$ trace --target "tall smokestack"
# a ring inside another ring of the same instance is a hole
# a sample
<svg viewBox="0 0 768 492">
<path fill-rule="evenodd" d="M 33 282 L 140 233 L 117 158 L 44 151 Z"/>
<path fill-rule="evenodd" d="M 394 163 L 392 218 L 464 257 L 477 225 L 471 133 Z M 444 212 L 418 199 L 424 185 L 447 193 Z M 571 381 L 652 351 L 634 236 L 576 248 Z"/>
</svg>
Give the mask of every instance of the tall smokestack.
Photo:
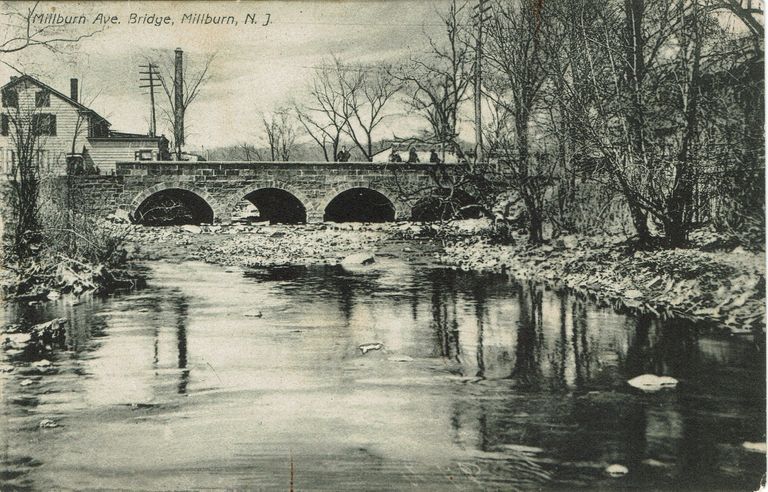
<svg viewBox="0 0 768 492">
<path fill-rule="evenodd" d="M 175 50 L 175 64 L 174 87 L 174 137 L 176 141 L 176 147 L 178 150 L 184 141 L 183 100 L 183 52 L 180 47 Z"/>
<path fill-rule="evenodd" d="M 78 86 L 78 79 L 74 78 L 70 78 L 70 98 L 76 102 L 78 102 L 78 93 L 79 95 Z"/>
</svg>

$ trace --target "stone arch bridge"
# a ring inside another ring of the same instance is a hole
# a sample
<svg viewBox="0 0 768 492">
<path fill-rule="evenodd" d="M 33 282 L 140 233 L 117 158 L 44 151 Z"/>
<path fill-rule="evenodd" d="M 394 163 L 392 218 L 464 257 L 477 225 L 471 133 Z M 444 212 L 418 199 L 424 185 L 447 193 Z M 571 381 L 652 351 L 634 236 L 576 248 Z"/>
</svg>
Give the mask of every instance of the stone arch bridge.
<svg viewBox="0 0 768 492">
<path fill-rule="evenodd" d="M 199 222 L 220 222 L 229 220 L 237 206 L 244 198 L 250 201 L 261 211 L 267 210 L 279 217 L 292 217 L 297 222 L 317 222 L 325 220 L 353 220 L 368 221 L 403 220 L 412 218 L 412 199 L 407 204 L 402 198 L 402 190 L 428 190 L 435 187 L 434 180 L 435 165 L 430 164 L 349 162 L 345 163 L 264 162 L 118 162 L 114 175 L 82 176 L 70 177 L 69 192 L 80 210 L 105 216 L 114 213 L 127 214 L 135 220 L 141 218 L 143 209 L 157 197 L 170 194 L 181 200 L 186 200 L 199 211 Z M 449 165 L 443 169 L 451 171 Z"/>
</svg>

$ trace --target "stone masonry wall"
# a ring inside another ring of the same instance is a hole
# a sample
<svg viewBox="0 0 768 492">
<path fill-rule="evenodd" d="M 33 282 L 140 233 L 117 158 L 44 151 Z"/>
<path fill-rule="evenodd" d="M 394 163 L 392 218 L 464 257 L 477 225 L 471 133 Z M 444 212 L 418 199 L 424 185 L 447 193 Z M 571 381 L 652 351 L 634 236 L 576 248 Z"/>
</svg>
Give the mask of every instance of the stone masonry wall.
<svg viewBox="0 0 768 492">
<path fill-rule="evenodd" d="M 228 221 L 236 204 L 248 193 L 263 188 L 279 188 L 296 196 L 305 205 L 308 222 L 322 221 L 326 205 L 340 193 L 351 188 L 369 188 L 386 196 L 395 205 L 396 219 L 408 219 L 411 213 L 411 206 L 402 200 L 400 192 L 403 188 L 412 189 L 427 187 L 433 182 L 430 173 L 434 166 L 426 164 L 332 163 L 233 162 L 122 162 L 116 164 L 116 176 L 77 176 L 72 178 L 73 193 L 80 205 L 81 210 L 106 215 L 120 211 L 133 213 L 146 198 L 165 189 L 177 188 L 191 191 L 204 198 L 214 211 L 214 221 Z"/>
</svg>

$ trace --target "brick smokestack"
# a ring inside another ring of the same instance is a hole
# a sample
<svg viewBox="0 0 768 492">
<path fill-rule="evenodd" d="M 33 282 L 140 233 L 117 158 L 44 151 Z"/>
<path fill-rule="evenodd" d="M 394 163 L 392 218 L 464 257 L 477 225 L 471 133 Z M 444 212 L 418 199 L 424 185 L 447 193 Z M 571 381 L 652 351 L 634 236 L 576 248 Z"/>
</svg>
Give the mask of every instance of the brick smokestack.
<svg viewBox="0 0 768 492">
<path fill-rule="evenodd" d="M 183 89 L 183 52 L 180 47 L 175 50 L 175 64 L 174 87 L 174 136 L 176 149 L 180 149 L 182 144 L 184 144 L 184 121 L 183 106 L 184 102 Z"/>
<path fill-rule="evenodd" d="M 74 78 L 70 78 L 70 98 L 76 102 L 80 102 L 78 100 L 79 91 L 78 88 L 78 79 Z"/>
</svg>

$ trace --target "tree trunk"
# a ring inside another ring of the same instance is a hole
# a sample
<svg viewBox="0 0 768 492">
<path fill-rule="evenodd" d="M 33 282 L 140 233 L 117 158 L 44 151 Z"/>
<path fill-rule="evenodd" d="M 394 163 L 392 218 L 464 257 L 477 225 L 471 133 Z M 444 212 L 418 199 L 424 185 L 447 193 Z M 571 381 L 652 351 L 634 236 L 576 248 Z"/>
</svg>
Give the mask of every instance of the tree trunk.
<svg viewBox="0 0 768 492">
<path fill-rule="evenodd" d="M 698 132 L 698 113 L 699 97 L 701 45 L 698 33 L 698 10 L 694 3 L 694 11 L 690 17 L 691 28 L 692 55 L 693 59 L 686 93 L 685 108 L 685 130 L 677 160 L 675 182 L 667 203 L 667 209 L 666 214 L 669 219 L 665 224 L 665 239 L 670 247 L 683 247 L 687 241 L 688 230 L 691 224 L 691 214 L 693 203 L 693 191 L 695 178 L 693 169 L 694 147 Z"/>
</svg>

